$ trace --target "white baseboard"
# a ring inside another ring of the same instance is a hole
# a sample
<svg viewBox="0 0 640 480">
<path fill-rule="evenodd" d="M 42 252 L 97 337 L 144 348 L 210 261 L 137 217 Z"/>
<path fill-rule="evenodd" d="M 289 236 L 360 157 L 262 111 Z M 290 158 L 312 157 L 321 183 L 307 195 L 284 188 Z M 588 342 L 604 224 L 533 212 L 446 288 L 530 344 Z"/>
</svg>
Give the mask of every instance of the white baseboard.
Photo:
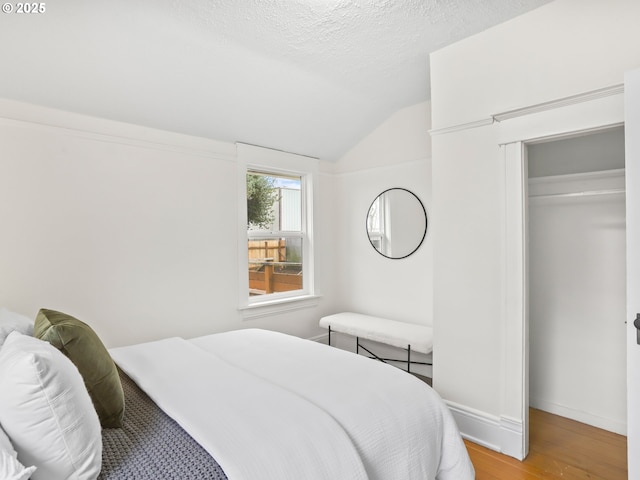
<svg viewBox="0 0 640 480">
<path fill-rule="evenodd" d="M 626 423 L 621 421 L 596 415 L 537 398 L 530 397 L 530 406 L 546 412 L 564 417 L 599 428 L 619 434 L 627 436 L 627 427 Z"/>
<path fill-rule="evenodd" d="M 328 341 L 328 333 L 323 334 L 317 335 L 313 337 L 309 337 L 308 340 L 314 341 L 320 343 L 325 343 L 325 345 Z"/>
<path fill-rule="evenodd" d="M 466 439 L 490 449 L 521 460 L 526 456 L 523 424 L 519 420 L 504 416 L 493 416 L 453 402 L 445 401 L 452 413 L 462 436 Z"/>
</svg>

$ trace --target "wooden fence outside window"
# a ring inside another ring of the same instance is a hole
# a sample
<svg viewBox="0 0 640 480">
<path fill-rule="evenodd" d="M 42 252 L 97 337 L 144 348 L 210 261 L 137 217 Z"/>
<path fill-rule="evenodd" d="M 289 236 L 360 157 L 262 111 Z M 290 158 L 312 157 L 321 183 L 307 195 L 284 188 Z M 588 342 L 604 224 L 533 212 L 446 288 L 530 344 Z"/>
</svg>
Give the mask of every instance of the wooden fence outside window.
<svg viewBox="0 0 640 480">
<path fill-rule="evenodd" d="M 268 240 L 249 240 L 248 244 L 249 262 L 249 287 L 250 295 L 258 295 L 302 289 L 302 264 L 297 262 L 286 262 L 286 239 L 270 239 Z"/>
</svg>

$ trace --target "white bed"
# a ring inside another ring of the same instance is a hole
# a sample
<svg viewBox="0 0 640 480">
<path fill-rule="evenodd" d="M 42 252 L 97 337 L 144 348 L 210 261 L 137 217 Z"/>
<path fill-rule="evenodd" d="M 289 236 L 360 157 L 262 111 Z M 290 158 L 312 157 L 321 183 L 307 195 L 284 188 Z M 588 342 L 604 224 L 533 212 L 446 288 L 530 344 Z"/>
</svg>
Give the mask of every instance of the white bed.
<svg viewBox="0 0 640 480">
<path fill-rule="evenodd" d="M 154 402 L 175 420 L 218 462 L 230 480 L 340 479 L 401 480 L 468 480 L 474 478 L 474 472 L 465 447 L 451 414 L 436 392 L 420 380 L 391 366 L 307 340 L 265 330 L 249 329 L 211 335 L 188 340 L 176 338 L 112 349 L 110 354 L 121 369 L 139 385 Z"/>
</svg>

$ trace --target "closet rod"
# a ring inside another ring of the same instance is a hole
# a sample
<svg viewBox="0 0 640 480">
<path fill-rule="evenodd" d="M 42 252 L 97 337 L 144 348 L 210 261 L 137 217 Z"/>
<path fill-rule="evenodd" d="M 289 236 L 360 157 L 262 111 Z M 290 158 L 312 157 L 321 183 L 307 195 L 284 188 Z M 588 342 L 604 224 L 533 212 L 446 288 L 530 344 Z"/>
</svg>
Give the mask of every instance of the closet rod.
<svg viewBox="0 0 640 480">
<path fill-rule="evenodd" d="M 587 191 L 568 193 L 551 194 L 547 194 L 529 195 L 529 198 L 553 198 L 574 197 L 591 196 L 600 195 L 623 194 L 625 193 L 625 189 L 608 189 L 606 190 L 601 190 Z"/>
</svg>

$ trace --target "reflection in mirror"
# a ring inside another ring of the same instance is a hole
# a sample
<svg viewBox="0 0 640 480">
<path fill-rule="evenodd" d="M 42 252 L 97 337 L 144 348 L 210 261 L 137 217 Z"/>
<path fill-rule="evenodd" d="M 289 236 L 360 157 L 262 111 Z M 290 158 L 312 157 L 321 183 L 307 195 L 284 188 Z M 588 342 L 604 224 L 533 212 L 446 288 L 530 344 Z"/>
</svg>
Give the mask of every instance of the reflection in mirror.
<svg viewBox="0 0 640 480">
<path fill-rule="evenodd" d="M 418 197 L 408 190 L 401 188 L 392 188 L 383 192 L 374 200 L 369 209 L 367 217 L 367 233 L 372 246 L 383 256 L 394 259 L 404 258 L 415 252 L 420 246 L 425 238 L 427 227 L 427 218 L 424 206 Z"/>
</svg>

